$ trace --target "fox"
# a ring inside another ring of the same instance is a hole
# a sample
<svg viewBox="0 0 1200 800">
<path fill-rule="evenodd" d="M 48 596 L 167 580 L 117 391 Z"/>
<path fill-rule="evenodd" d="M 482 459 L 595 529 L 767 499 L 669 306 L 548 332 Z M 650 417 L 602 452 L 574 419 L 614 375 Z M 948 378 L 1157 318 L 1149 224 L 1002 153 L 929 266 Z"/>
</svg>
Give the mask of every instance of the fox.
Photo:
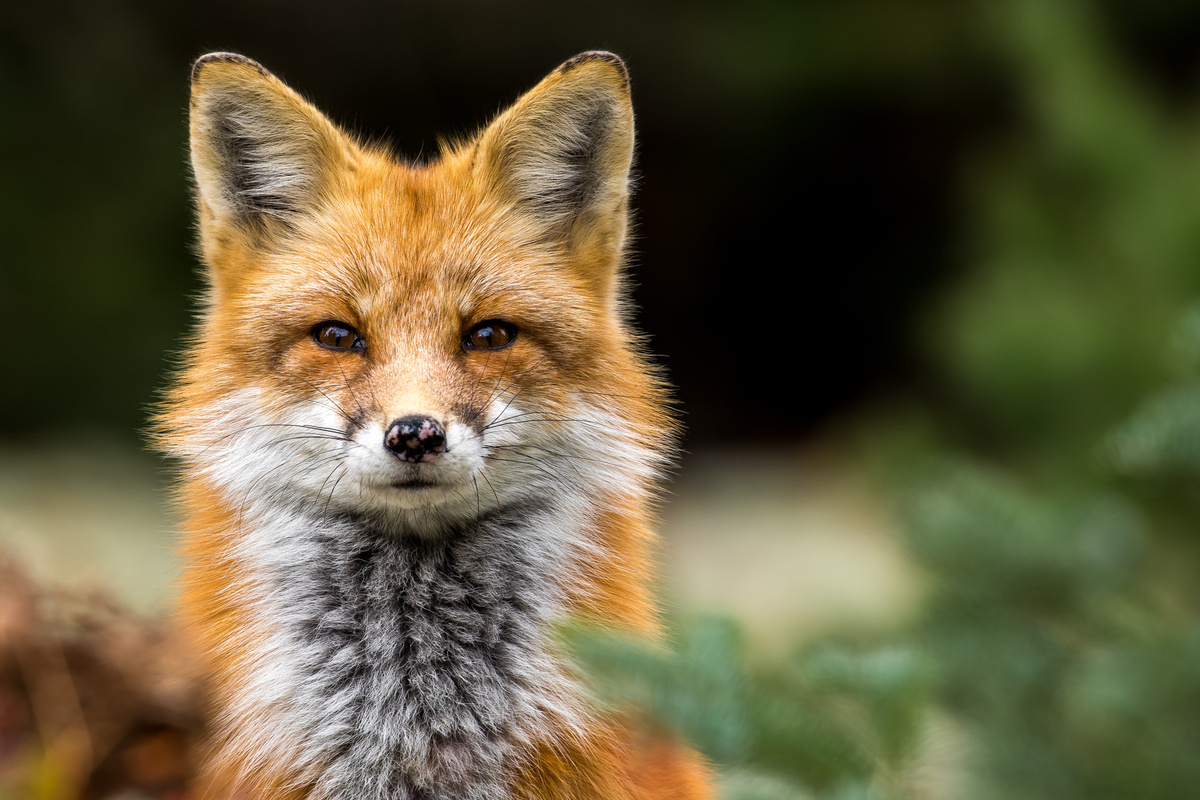
<svg viewBox="0 0 1200 800">
<path fill-rule="evenodd" d="M 179 613 L 194 643 L 211 705 L 199 795 L 244 800 L 589 800 L 703 800 L 713 797 L 711 766 L 680 739 L 629 713 L 601 708 L 560 643 L 563 621 L 580 620 L 651 639 L 663 636 L 652 591 L 656 504 L 679 437 L 665 381 L 635 327 L 626 279 L 634 126 L 628 70 L 619 56 L 594 50 L 569 59 L 470 138 L 442 142 L 436 157 L 414 162 L 342 129 L 259 63 L 236 53 L 210 53 L 193 63 L 188 127 L 200 254 L 206 277 L 197 324 L 154 422 L 158 446 L 177 464 L 182 567 Z"/>
</svg>

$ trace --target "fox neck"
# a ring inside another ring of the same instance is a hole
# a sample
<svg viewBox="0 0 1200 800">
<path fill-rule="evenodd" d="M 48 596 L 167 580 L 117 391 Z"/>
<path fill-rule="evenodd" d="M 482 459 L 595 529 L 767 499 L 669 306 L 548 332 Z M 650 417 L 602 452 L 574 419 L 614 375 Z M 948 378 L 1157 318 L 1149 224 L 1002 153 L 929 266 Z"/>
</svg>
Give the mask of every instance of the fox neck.
<svg viewBox="0 0 1200 800">
<path fill-rule="evenodd" d="M 238 676 L 239 690 L 229 695 L 225 715 L 239 730 L 226 732 L 242 753 L 228 753 L 236 762 L 284 764 L 287 783 L 311 785 L 311 796 L 325 798 L 475 798 L 502 799 L 522 754 L 548 731 L 577 729 L 583 723 L 574 687 L 554 656 L 548 636 L 565 600 L 562 584 L 551 576 L 569 574 L 574 556 L 564 545 L 563 527 L 581 524 L 562 510 L 531 504 L 499 510 L 435 539 L 394 536 L 359 520 L 321 517 L 297 511 L 243 524 L 237 557 L 247 576 L 246 592 L 254 598 L 251 627 L 259 633 L 246 643 L 248 673 Z"/>
</svg>

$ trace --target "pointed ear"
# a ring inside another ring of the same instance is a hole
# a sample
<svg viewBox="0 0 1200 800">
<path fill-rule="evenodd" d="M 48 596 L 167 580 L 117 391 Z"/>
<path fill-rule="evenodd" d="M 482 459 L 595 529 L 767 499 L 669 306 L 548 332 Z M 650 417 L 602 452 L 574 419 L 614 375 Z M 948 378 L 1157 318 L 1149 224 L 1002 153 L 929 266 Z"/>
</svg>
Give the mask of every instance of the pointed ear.
<svg viewBox="0 0 1200 800">
<path fill-rule="evenodd" d="M 298 216 L 316 205 L 337 171 L 351 165 L 358 152 L 356 145 L 324 116 L 273 75 L 252 60 L 232 53 L 214 53 L 201 57 L 193 66 L 190 111 L 191 160 L 198 191 L 202 233 L 207 251 L 211 234 L 228 241 L 228 234 L 241 232 L 255 238 L 285 228 Z"/>
<path fill-rule="evenodd" d="M 498 117 L 481 135 L 477 143 L 476 168 L 493 191 L 543 225 L 547 236 L 564 238 L 571 247 L 598 246 L 618 258 L 624 243 L 633 145 L 633 117 L 627 72 L 621 59 L 609 52 L 586 52 L 566 62 Z"/>
</svg>

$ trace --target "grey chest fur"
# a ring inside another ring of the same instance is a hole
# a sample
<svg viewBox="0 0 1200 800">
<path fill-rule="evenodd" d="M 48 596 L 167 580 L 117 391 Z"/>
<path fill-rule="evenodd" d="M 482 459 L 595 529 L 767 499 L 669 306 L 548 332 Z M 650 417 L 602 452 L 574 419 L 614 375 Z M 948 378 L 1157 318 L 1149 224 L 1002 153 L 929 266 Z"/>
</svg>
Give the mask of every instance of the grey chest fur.
<svg viewBox="0 0 1200 800">
<path fill-rule="evenodd" d="M 531 513 L 483 521 L 434 541 L 379 534 L 360 524 L 344 523 L 305 529 L 265 565 L 279 627 L 272 650 L 288 661 L 285 722 L 304 742 L 300 760 L 315 773 L 318 797 L 368 799 L 504 798 L 506 778 L 520 747 L 543 722 L 549 704 L 571 693 L 543 638 L 558 597 L 548 577 L 557 574 L 558 550 Z"/>
</svg>

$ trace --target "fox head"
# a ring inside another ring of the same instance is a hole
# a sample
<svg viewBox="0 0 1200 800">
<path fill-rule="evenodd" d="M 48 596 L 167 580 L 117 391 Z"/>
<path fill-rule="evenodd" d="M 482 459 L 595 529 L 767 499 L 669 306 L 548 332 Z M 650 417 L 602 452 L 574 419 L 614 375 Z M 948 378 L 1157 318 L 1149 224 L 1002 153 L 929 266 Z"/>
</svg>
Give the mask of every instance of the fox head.
<svg viewBox="0 0 1200 800">
<path fill-rule="evenodd" d="M 216 52 L 197 61 L 191 78 L 190 133 L 201 251 L 209 279 L 202 315 L 177 386 L 159 419 L 166 448 L 213 491 L 247 514 L 289 508 L 361 519 L 395 535 L 436 536 L 463 522 L 521 504 L 560 502 L 586 519 L 597 505 L 643 503 L 668 448 L 669 423 L 661 411 L 663 390 L 627 323 L 621 264 L 627 243 L 633 122 L 627 71 L 616 55 L 590 51 L 567 61 L 470 140 L 446 146 L 431 163 L 412 164 L 348 135 L 263 67 L 241 56 Z"/>
</svg>

